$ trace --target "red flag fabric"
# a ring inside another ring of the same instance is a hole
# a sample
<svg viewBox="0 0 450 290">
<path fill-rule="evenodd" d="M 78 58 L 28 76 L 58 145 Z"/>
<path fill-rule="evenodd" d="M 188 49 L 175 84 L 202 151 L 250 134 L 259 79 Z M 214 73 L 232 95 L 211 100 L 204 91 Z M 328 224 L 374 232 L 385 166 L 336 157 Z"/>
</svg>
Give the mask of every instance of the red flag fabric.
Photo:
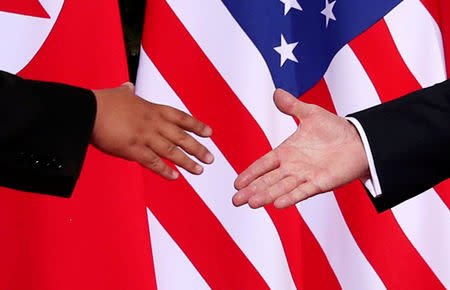
<svg viewBox="0 0 450 290">
<path fill-rule="evenodd" d="M 231 205 L 232 183 L 237 173 L 289 135 L 296 125 L 293 120 L 281 117 L 269 100 L 275 86 L 259 53 L 221 1 L 203 1 L 149 0 L 138 82 L 138 93 L 147 99 L 171 105 L 187 111 L 213 126 L 214 132 L 213 142 L 204 141 L 216 156 L 215 165 L 206 167 L 204 176 L 196 177 L 184 173 L 178 182 L 167 182 L 134 164 L 106 156 L 91 147 L 73 197 L 66 199 L 0 189 L 0 284 L 2 289 L 347 289 L 441 289 L 449 286 L 448 210 L 450 188 L 447 182 L 399 207 L 381 214 L 376 213 L 361 185 L 357 182 L 305 202 L 283 212 L 270 207 L 256 212 L 247 208 L 236 209 Z M 448 69 L 450 61 L 450 8 L 447 0 L 405 0 L 392 12 L 340 51 L 322 80 L 301 98 L 341 114 L 394 98 L 444 77 L 441 70 L 445 52 Z M 13 23 L 13 29 L 1 31 L 0 55 L 2 68 L 28 78 L 61 82 L 93 89 L 117 86 L 127 80 L 125 57 L 117 3 L 111 0 L 74 0 L 30 1 L 22 5 L 0 5 L 0 24 Z M 407 53 L 418 49 L 430 53 L 426 62 L 418 62 Z M 431 42 L 409 42 L 413 27 Z M 280 13 L 286 14 L 287 2 L 295 9 L 294 1 L 280 1 Z M 381 58 L 393 61 L 388 70 L 379 63 Z M 405 82 L 400 86 L 394 82 L 398 77 Z M 357 84 L 364 93 L 350 89 Z"/>
<path fill-rule="evenodd" d="M 234 177 L 253 161 L 288 137 L 296 128 L 295 121 L 278 113 L 271 98 L 276 82 L 266 60 L 267 51 L 273 52 L 279 43 L 261 49 L 261 42 L 246 25 L 245 19 L 253 17 L 241 11 L 261 12 L 251 1 L 149 0 L 137 86 L 139 94 L 149 100 L 171 105 L 190 113 L 213 127 L 212 141 L 204 141 L 216 156 L 215 164 L 206 167 L 203 177 L 193 177 L 181 170 L 182 176 L 176 183 L 161 182 L 146 176 L 148 215 L 157 285 L 161 289 L 422 289 L 441 289 L 450 287 L 450 234 L 449 189 L 440 185 L 382 214 L 376 212 L 361 184 L 356 182 L 337 190 L 310 199 L 286 210 L 276 210 L 271 206 L 255 211 L 245 207 L 237 209 L 231 205 Z M 446 68 L 449 58 L 449 29 L 450 11 L 446 0 L 404 0 L 368 29 L 353 39 L 335 55 L 323 77 L 313 88 L 301 96 L 302 100 L 320 105 L 341 116 L 402 96 L 407 93 L 447 79 Z M 295 0 L 277 2 L 276 12 L 267 10 L 267 18 L 259 21 L 286 29 L 268 16 L 274 13 L 287 21 L 310 13 L 310 19 L 320 18 L 329 25 L 347 20 L 337 14 L 344 9 L 339 0 L 321 2 L 324 10 L 310 11 L 315 4 Z M 285 56 L 290 64 L 301 62 L 301 58 L 290 51 Z M 295 38 L 299 47 L 306 45 Z M 267 31 L 256 35 L 265 38 Z M 164 191 L 164 195 L 153 194 Z"/>
<path fill-rule="evenodd" d="M 154 289 L 155 285 L 152 261 L 140 171 L 136 164 L 113 158 L 90 148 L 79 180 L 72 197 L 68 199 L 21 192 L 0 188 L 0 289 L 19 289 Z M 127 68 L 118 3 L 112 0 L 100 0 L 96 1 L 80 0 L 30 1 L 9 1 L 0 3 L 0 24 L 2 28 L 0 50 L 1 68 L 31 79 L 60 82 L 92 89 L 115 87 L 127 81 Z M 8 26 L 8 31 L 2 29 Z"/>
</svg>

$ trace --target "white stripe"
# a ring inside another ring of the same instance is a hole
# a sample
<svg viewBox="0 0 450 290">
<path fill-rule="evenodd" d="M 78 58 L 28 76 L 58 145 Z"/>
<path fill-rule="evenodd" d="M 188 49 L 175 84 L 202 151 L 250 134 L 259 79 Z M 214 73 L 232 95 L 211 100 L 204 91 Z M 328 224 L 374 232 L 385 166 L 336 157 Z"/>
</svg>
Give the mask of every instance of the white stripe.
<svg viewBox="0 0 450 290">
<path fill-rule="evenodd" d="M 448 239 L 450 235 L 450 229 L 449 225 L 450 217 L 450 213 L 447 207 L 438 197 L 432 188 L 427 194 L 417 197 L 401 205 L 401 211 L 397 207 L 393 209 L 396 219 L 408 238 L 433 271 L 443 283 L 448 283 L 449 279 L 449 266 L 450 255 Z M 368 107 L 380 104 L 380 100 L 374 88 L 363 67 L 351 49 L 347 45 L 336 55 L 331 64 L 329 69 L 325 75 L 325 79 L 333 99 L 334 104 L 339 115 L 344 115 Z M 424 216 L 425 214 L 426 218 L 417 220 L 417 216 Z"/>
<path fill-rule="evenodd" d="M 345 45 L 333 59 L 324 77 L 331 95 L 337 114 L 341 116 L 345 116 L 351 113 L 368 108 L 380 103 L 379 97 L 364 69 L 361 64 L 348 45 Z"/>
<path fill-rule="evenodd" d="M 430 189 L 422 194 L 399 205 L 393 208 L 392 211 L 403 230 L 407 236 L 430 267 L 446 288 L 450 288 L 450 212 L 434 190 Z"/>
<path fill-rule="evenodd" d="M 157 286 L 158 289 L 170 290 L 189 289 L 211 289 L 190 261 L 175 242 L 166 231 L 149 209 L 147 207 L 147 213 L 152 249 Z"/>
<path fill-rule="evenodd" d="M 345 116 L 351 113 L 368 108 L 380 103 L 379 97 L 368 76 L 365 72 L 361 64 L 347 44 L 338 53 L 333 59 L 324 77 L 331 95 L 337 114 L 341 116 Z M 365 182 L 368 186 L 373 188 L 373 193 L 377 194 L 381 193 L 381 190 L 378 178 L 368 142 L 364 133 L 362 136 L 366 153 L 371 154 L 368 156 L 371 178 Z M 358 127 L 355 122 L 354 124 L 360 133 L 363 129 Z"/>
<path fill-rule="evenodd" d="M 442 36 L 439 28 L 434 19 L 419 0 L 404 0 L 384 18 L 388 26 L 395 43 L 403 59 L 410 70 L 416 78 L 423 88 L 446 80 L 445 58 L 442 40 Z"/>
<path fill-rule="evenodd" d="M 220 221 L 232 238 L 265 280 L 271 289 L 295 289 L 295 285 L 291 276 L 282 245 L 277 233 L 276 229 L 264 209 L 256 210 L 251 210 L 247 207 L 234 207 L 230 201 L 235 191 L 233 183 L 237 175 L 223 155 L 213 142 L 209 138 L 200 140 L 215 155 L 215 162 L 211 165 L 205 166 L 205 172 L 200 176 L 195 176 L 181 169 L 182 174 Z M 144 98 L 153 102 L 166 104 L 187 112 L 187 109 L 175 93 L 163 78 L 152 62 L 142 49 L 137 84 L 137 93 Z"/>
<path fill-rule="evenodd" d="M 65 0 L 39 0 L 51 19 L 28 16 L 0 11 L 0 69 L 12 73 L 18 73 L 31 61 L 44 43 L 57 20 Z"/>
<path fill-rule="evenodd" d="M 217 0 L 206 1 L 200 0 L 167 0 L 168 3 L 213 64 L 231 88 L 258 123 L 274 148 L 296 130 L 296 126 L 291 117 L 285 115 L 279 112 L 274 105 L 272 97 L 275 87 L 268 68 L 262 56 L 248 37 L 237 23 L 221 1 Z"/>
<path fill-rule="evenodd" d="M 208 1 L 194 0 L 190 1 L 174 0 L 167 0 L 171 7 L 195 40 L 255 119 L 266 135 L 273 146 L 279 144 L 295 130 L 296 126 L 292 119 L 281 114 L 272 103 L 271 93 L 272 95 L 274 87 L 269 71 L 260 53 L 233 18 L 221 1 Z M 336 259 L 331 265 L 340 283 L 344 285 L 356 285 L 351 282 L 356 278 L 348 270 L 349 268 L 358 269 L 364 269 L 368 281 L 372 281 L 374 272 L 364 256 L 357 254 L 361 252 L 354 240 L 350 237 L 342 240 L 342 245 L 351 252 L 352 259 L 336 260 L 343 257 L 328 257 L 328 259 Z M 345 237 L 348 237 L 348 229 L 342 219 L 340 211 L 332 211 L 330 215 L 324 217 L 319 210 L 312 210 L 307 213 L 309 221 L 308 225 L 322 247 L 328 249 L 336 248 L 336 241 L 323 233 L 336 224 Z M 334 208 L 338 207 L 335 200 L 312 199 L 311 208 L 331 208 L 330 203 L 335 203 Z M 355 279 L 363 284 L 364 279 Z M 359 285 L 360 288 L 365 288 L 369 285 Z M 314 211 L 314 218 L 308 216 Z M 322 221 L 312 221 L 318 219 Z"/>
<path fill-rule="evenodd" d="M 343 289 L 385 289 L 384 285 L 357 245 L 350 231 L 347 226 L 333 193 L 329 192 L 313 197 L 296 205 L 310 228 L 315 229 L 315 235 L 326 255 Z M 333 243 L 328 242 L 333 240 Z"/>
<path fill-rule="evenodd" d="M 380 102 L 377 94 L 374 88 L 370 84 L 370 80 L 356 57 L 348 46 L 344 46 L 333 59 L 324 77 L 331 95 L 337 114 L 343 116 L 373 106 L 374 103 Z M 357 269 L 362 272 L 357 274 L 347 273 L 346 277 L 352 276 L 357 279 L 354 281 L 350 279 L 346 280 L 347 285 L 343 285 L 343 288 L 356 289 L 366 288 L 369 285 L 377 289 L 384 288 L 384 285 L 362 253 L 363 252 L 356 252 L 351 256 L 364 261 L 359 268 L 351 268 L 339 267 L 344 271 L 348 271 L 348 269 Z M 340 236 L 334 240 L 339 243 L 345 238 L 350 239 L 351 233 L 341 230 Z M 326 246 L 322 246 L 324 250 L 330 252 L 327 256 L 339 255 L 340 252 L 335 253 L 337 249 L 344 248 L 344 246 L 334 248 L 326 249 Z M 327 212 L 330 210 L 340 213 L 340 209 L 330 206 L 319 212 Z M 342 216 L 339 220 L 341 224 L 345 222 Z M 370 283 L 368 280 L 374 280 Z M 327 235 L 326 231 L 323 235 Z M 346 237 L 343 233 L 347 233 Z"/>
<path fill-rule="evenodd" d="M 447 79 L 445 64 L 445 58 L 441 32 L 437 24 L 428 11 L 419 0 L 405 0 L 385 17 L 386 22 L 403 59 L 422 87 L 427 87 Z M 433 188 L 424 193 L 395 207 L 392 211 L 404 232 L 414 246 L 446 288 L 450 288 L 450 212 Z"/>
</svg>

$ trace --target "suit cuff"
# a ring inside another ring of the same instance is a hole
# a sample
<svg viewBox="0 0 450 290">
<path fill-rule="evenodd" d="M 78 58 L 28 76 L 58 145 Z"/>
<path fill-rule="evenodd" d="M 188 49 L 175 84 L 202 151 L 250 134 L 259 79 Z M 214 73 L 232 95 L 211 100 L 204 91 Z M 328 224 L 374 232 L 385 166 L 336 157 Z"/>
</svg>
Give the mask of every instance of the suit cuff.
<svg viewBox="0 0 450 290">
<path fill-rule="evenodd" d="M 346 117 L 346 119 L 354 125 L 358 132 L 363 143 L 363 144 L 368 162 L 369 166 L 370 176 L 371 177 L 362 179 L 361 180 L 367 189 L 374 198 L 379 197 L 382 193 L 381 187 L 379 181 L 375 166 L 374 160 L 368 140 L 363 128 L 359 121 L 353 117 Z"/>
</svg>

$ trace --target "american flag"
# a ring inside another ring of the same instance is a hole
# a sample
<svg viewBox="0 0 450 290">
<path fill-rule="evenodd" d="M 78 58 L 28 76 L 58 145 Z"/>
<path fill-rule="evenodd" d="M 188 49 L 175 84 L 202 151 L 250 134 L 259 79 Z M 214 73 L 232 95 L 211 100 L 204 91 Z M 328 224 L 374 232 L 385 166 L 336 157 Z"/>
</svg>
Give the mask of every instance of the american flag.
<svg viewBox="0 0 450 290">
<path fill-rule="evenodd" d="M 297 129 L 295 121 L 277 111 L 272 101 L 272 94 L 276 87 L 284 88 L 305 101 L 320 105 L 342 116 L 395 98 L 446 79 L 445 54 L 442 33 L 449 30 L 450 6 L 448 0 L 381 0 L 377 1 L 357 0 L 208 0 L 148 0 L 137 86 L 138 94 L 151 101 L 170 105 L 190 113 L 211 126 L 215 132 L 211 140 L 202 140 L 216 156 L 215 164 L 206 167 L 203 176 L 193 176 L 180 169 L 182 176 L 176 183 L 163 181 L 144 171 L 148 220 L 157 286 L 162 289 L 439 289 L 450 286 L 450 186 L 443 184 L 381 214 L 377 214 L 361 183 L 355 182 L 333 192 L 326 193 L 284 210 L 277 210 L 270 206 L 255 211 L 247 207 L 235 208 L 230 201 L 234 193 L 233 182 L 237 175 L 258 158 L 279 144 Z"/>
</svg>

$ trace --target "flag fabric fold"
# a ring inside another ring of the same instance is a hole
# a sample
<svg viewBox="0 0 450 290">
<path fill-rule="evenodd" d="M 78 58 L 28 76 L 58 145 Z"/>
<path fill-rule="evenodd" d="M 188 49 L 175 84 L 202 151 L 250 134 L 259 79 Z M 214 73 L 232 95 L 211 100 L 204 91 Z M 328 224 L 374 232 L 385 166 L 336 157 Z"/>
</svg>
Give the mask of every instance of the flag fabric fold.
<svg viewBox="0 0 450 290">
<path fill-rule="evenodd" d="M 142 185 L 139 165 L 107 156 L 93 148 L 89 148 L 83 169 L 72 197 L 68 199 L 15 191 L 4 188 L 0 188 L 0 289 L 25 289 L 155 289 L 155 284 Z M 110 0 L 90 1 L 66 0 L 30 1 L 10 1 L 0 4 L 0 68 L 27 78 L 46 81 L 60 82 L 92 89 L 116 87 L 128 80 L 127 68 L 118 3 Z M 6 9 L 5 3 L 13 5 L 17 10 Z M 44 11 L 50 18 L 43 17 Z"/>
<path fill-rule="evenodd" d="M 445 183 L 382 214 L 376 212 L 362 185 L 358 182 L 308 200 L 285 210 L 276 210 L 271 206 L 255 211 L 247 207 L 234 208 L 231 203 L 234 178 L 256 159 L 279 144 L 296 129 L 295 121 L 279 113 L 272 102 L 274 87 L 284 88 L 305 101 L 317 104 L 342 116 L 399 97 L 410 92 L 447 79 L 446 62 L 450 57 L 448 32 L 450 12 L 445 1 L 420 0 L 388 1 L 283 1 L 209 1 L 149 0 L 147 7 L 137 88 L 139 94 L 149 100 L 177 107 L 208 123 L 215 131 L 211 139 L 203 141 L 216 156 L 216 163 L 206 167 L 203 177 L 192 176 L 183 171 L 180 180 L 174 183 L 159 182 L 150 176 L 145 177 L 149 225 L 158 289 L 385 289 L 440 289 L 450 286 L 450 217 L 448 198 L 450 191 Z"/>
</svg>

